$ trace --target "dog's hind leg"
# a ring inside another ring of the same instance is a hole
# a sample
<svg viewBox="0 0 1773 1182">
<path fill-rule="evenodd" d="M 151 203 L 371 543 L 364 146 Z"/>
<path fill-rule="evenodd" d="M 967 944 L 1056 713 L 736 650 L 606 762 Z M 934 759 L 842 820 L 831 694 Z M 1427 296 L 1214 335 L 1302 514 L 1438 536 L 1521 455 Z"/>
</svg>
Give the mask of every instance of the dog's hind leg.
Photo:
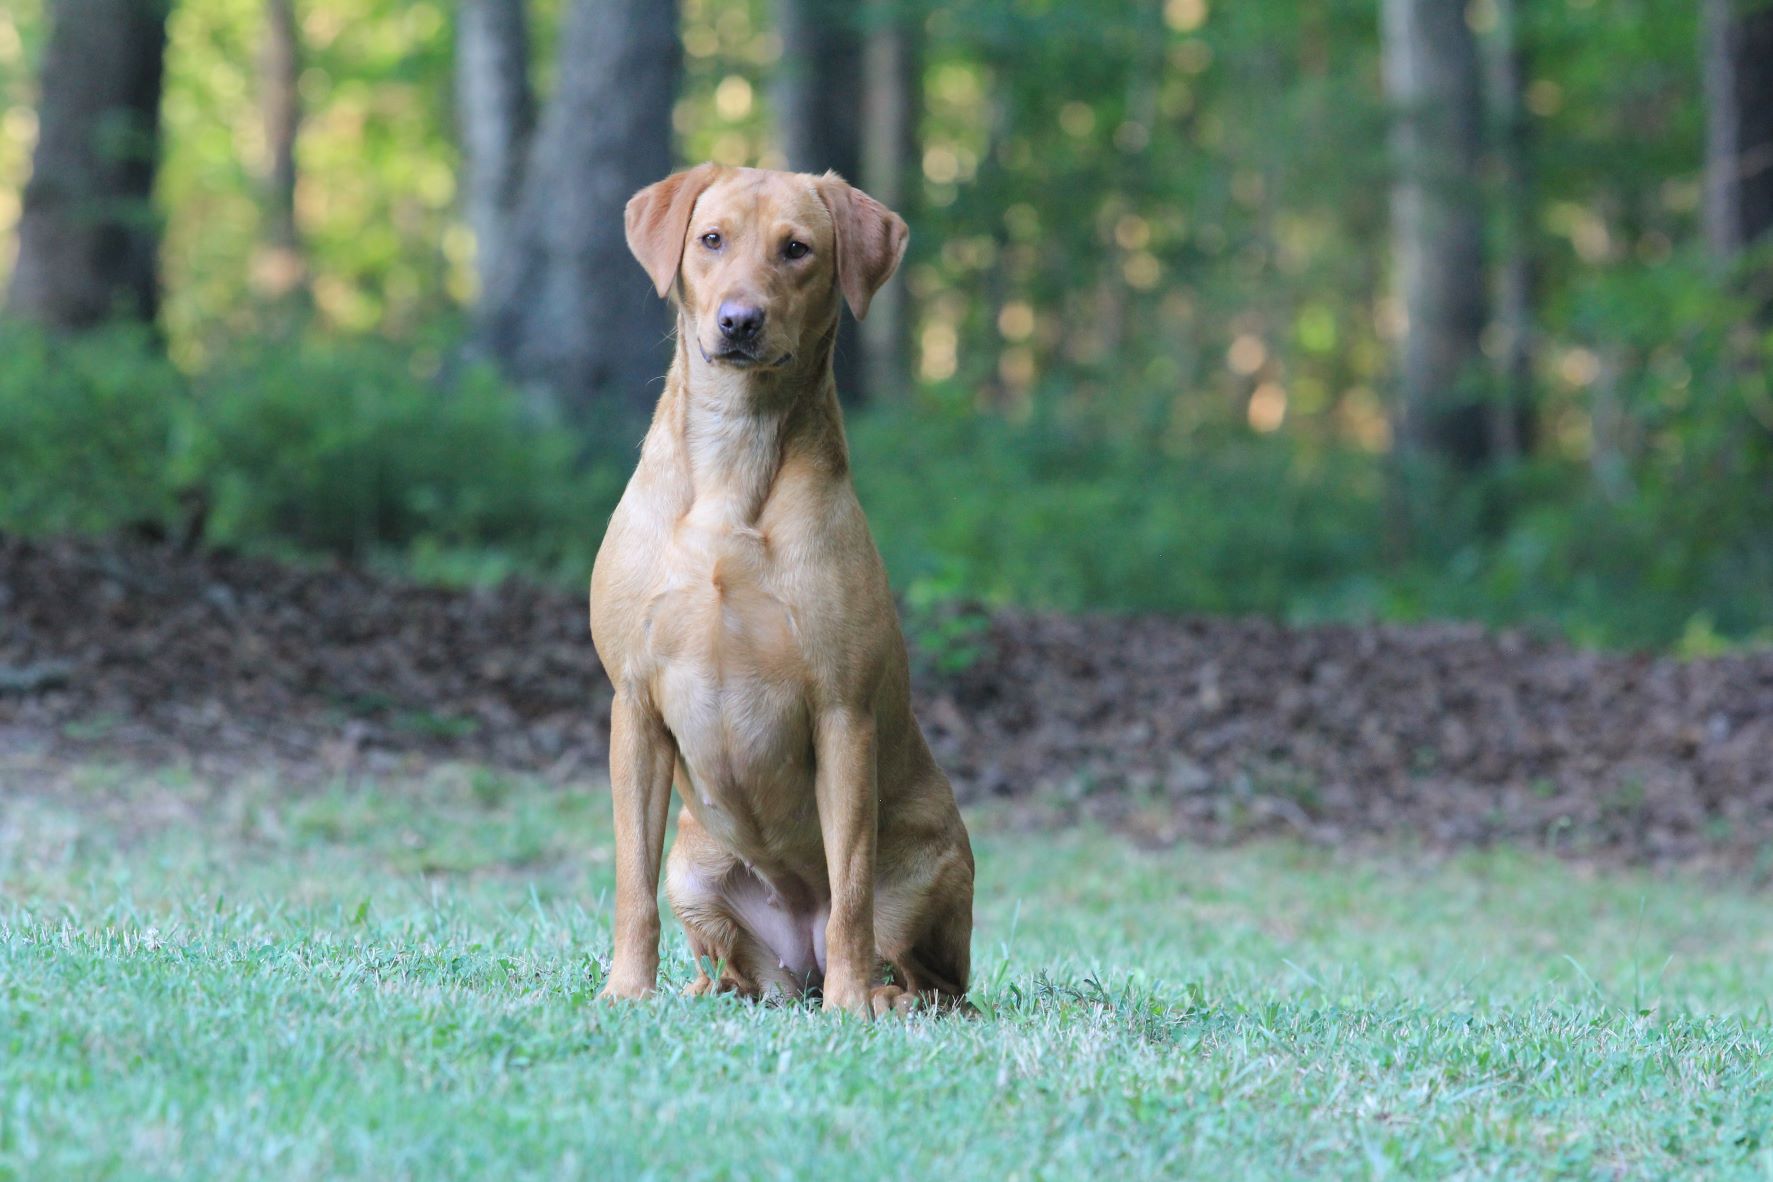
<svg viewBox="0 0 1773 1182">
<path fill-rule="evenodd" d="M 971 858 L 963 851 L 955 851 L 932 867 L 926 878 L 911 888 L 904 884 L 882 894 L 879 905 L 880 923 L 878 929 L 882 957 L 891 969 L 893 983 L 915 1002 L 942 1010 L 971 1011 L 965 999 L 969 984 L 972 923 L 973 867 Z M 892 1008 L 903 1009 L 895 998 Z"/>
<path fill-rule="evenodd" d="M 678 835 L 669 855 L 666 890 L 671 907 L 685 930 L 698 973 L 685 991 L 695 996 L 728 992 L 756 1000 L 773 993 L 791 997 L 803 994 L 811 982 L 806 966 L 791 966 L 755 929 L 753 912 L 763 905 L 764 888 L 738 860 L 717 845 L 686 810 L 679 819 Z"/>
</svg>

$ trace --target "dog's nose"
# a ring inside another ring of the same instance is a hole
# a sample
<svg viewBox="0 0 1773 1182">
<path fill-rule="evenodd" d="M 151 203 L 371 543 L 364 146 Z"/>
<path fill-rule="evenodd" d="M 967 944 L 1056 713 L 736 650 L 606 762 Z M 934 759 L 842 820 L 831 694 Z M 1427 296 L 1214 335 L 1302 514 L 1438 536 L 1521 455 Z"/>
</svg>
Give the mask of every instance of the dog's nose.
<svg viewBox="0 0 1773 1182">
<path fill-rule="evenodd" d="M 721 303 L 718 312 L 718 322 L 723 338 L 736 344 L 748 343 L 758 336 L 764 324 L 765 314 L 763 309 L 732 301 Z"/>
</svg>

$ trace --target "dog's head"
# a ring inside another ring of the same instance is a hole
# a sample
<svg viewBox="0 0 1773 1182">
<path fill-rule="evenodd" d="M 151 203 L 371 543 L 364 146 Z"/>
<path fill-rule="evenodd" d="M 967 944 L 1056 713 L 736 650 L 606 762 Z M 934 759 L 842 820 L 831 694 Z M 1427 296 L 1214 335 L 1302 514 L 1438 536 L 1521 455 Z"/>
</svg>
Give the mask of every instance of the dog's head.
<svg viewBox="0 0 1773 1182">
<path fill-rule="evenodd" d="M 908 227 L 900 217 L 832 173 L 823 176 L 703 164 L 646 187 L 627 203 L 625 221 L 628 246 L 650 275 L 661 298 L 675 294 L 685 320 L 685 333 L 708 361 L 740 367 L 778 368 L 820 346 L 835 324 L 840 293 L 858 319 L 865 315 L 873 295 L 897 268 L 908 241 Z"/>
</svg>

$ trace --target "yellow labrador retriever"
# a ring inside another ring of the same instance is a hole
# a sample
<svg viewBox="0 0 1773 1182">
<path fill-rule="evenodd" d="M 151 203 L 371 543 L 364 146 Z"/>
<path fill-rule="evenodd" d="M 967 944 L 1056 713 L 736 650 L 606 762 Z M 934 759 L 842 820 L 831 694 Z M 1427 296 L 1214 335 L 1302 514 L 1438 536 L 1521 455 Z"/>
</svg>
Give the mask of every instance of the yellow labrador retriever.
<svg viewBox="0 0 1773 1182">
<path fill-rule="evenodd" d="M 636 470 L 612 519 L 594 568 L 590 605 L 594 642 L 615 689 L 610 753 L 618 882 L 614 958 L 604 995 L 630 999 L 653 991 L 658 969 L 660 862 L 673 783 L 683 802 L 665 888 L 702 970 L 690 991 L 795 994 L 821 989 L 824 1007 L 873 1016 L 922 1004 L 962 1007 L 968 984 L 974 862 L 952 791 L 911 713 L 906 653 L 884 569 L 854 494 L 831 359 L 843 301 L 859 319 L 902 258 L 909 231 L 901 218 L 837 177 L 702 165 L 649 186 L 627 204 L 629 247 L 677 311 L 677 349 Z"/>
</svg>

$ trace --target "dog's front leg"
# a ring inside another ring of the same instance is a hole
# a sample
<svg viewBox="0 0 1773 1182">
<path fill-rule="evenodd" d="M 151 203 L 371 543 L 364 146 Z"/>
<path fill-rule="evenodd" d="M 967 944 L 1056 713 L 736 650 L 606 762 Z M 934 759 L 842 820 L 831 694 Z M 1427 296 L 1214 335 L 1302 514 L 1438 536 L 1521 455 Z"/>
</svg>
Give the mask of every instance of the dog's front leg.
<svg viewBox="0 0 1773 1182">
<path fill-rule="evenodd" d="M 675 749 L 663 722 L 648 705 L 635 701 L 631 695 L 618 692 L 612 710 L 611 743 L 611 789 L 614 815 L 616 866 L 616 906 L 613 963 L 601 996 L 608 998 L 640 998 L 652 993 L 656 985 L 659 957 L 660 922 L 657 893 L 675 761 Z"/>
<path fill-rule="evenodd" d="M 815 723 L 816 797 L 832 902 L 826 930 L 827 965 L 823 991 L 823 1008 L 872 1016 L 872 997 L 878 965 L 874 925 L 874 900 L 877 835 L 877 791 L 875 726 L 872 716 L 848 709 L 828 709 L 820 713 Z"/>
</svg>

